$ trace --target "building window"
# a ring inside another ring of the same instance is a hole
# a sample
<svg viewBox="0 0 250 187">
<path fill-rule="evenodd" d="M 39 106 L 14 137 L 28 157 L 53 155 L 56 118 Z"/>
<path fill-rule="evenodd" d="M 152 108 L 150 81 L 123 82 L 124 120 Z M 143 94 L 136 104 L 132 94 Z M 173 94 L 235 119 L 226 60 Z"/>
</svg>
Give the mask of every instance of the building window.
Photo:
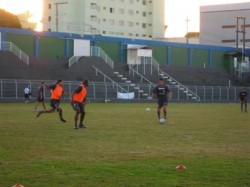
<svg viewBox="0 0 250 187">
<path fill-rule="evenodd" d="M 51 9 L 51 4 L 48 4 L 48 9 Z"/>
<path fill-rule="evenodd" d="M 122 20 L 120 20 L 119 23 L 120 26 L 124 26 L 124 21 Z"/>
<path fill-rule="evenodd" d="M 146 28 L 146 23 L 142 23 L 142 28 Z"/>
<path fill-rule="evenodd" d="M 48 31 L 51 32 L 51 29 L 49 27 Z"/>
<path fill-rule="evenodd" d="M 120 14 L 124 14 L 124 9 L 121 9 L 119 10 Z"/>
<path fill-rule="evenodd" d="M 133 4 L 134 2 L 134 0 L 129 0 L 129 3 Z"/>
<path fill-rule="evenodd" d="M 106 22 L 106 19 L 104 17 L 102 21 L 105 22 Z"/>
<path fill-rule="evenodd" d="M 139 11 L 136 11 L 136 14 L 139 14 Z"/>
<path fill-rule="evenodd" d="M 104 34 L 106 34 L 106 31 L 101 32 Z"/>
<path fill-rule="evenodd" d="M 114 12 L 114 8 L 110 8 L 110 13 L 113 13 Z"/>
<path fill-rule="evenodd" d="M 149 12 L 149 15 L 152 15 L 152 12 Z"/>
<path fill-rule="evenodd" d="M 124 3 L 124 0 L 121 0 L 119 1 Z"/>
<path fill-rule="evenodd" d="M 51 16 L 49 16 L 48 19 L 49 23 L 51 20 Z"/>
<path fill-rule="evenodd" d="M 106 7 L 103 7 L 103 10 L 106 10 Z"/>
<path fill-rule="evenodd" d="M 145 17 L 147 16 L 147 12 L 142 12 L 142 16 Z"/>
<path fill-rule="evenodd" d="M 133 14 L 134 16 L 134 11 L 132 10 L 128 10 L 128 14 L 132 16 Z"/>
<path fill-rule="evenodd" d="M 91 15 L 91 20 L 92 22 L 96 22 L 97 21 L 97 17 L 95 15 Z"/>
<path fill-rule="evenodd" d="M 142 0 L 142 4 L 144 5 L 147 5 L 147 0 Z"/>
<path fill-rule="evenodd" d="M 129 27 L 133 27 L 133 22 L 129 21 L 128 24 Z"/>
<path fill-rule="evenodd" d="M 109 23 L 110 25 L 114 25 L 115 24 L 115 20 L 113 19 L 109 19 Z"/>
</svg>

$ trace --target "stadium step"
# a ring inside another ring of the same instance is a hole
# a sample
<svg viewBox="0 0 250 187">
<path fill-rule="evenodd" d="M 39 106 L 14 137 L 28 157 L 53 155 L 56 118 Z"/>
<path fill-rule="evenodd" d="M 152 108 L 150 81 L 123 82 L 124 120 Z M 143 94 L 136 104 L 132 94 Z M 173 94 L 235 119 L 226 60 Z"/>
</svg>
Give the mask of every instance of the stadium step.
<svg viewBox="0 0 250 187">
<path fill-rule="evenodd" d="M 127 80 L 126 83 L 131 83 L 131 81 Z"/>
<path fill-rule="evenodd" d="M 114 74 L 118 75 L 120 73 L 118 72 L 114 72 Z"/>
<path fill-rule="evenodd" d="M 123 80 L 127 80 L 127 78 L 125 77 L 120 78 Z"/>
</svg>

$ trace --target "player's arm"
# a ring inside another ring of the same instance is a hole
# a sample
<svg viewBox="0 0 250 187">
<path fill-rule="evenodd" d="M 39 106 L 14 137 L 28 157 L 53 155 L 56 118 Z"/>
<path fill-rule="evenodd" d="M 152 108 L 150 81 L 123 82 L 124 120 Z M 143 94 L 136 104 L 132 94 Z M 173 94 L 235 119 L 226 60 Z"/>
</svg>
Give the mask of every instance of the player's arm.
<svg viewBox="0 0 250 187">
<path fill-rule="evenodd" d="M 47 89 L 49 89 L 54 90 L 56 86 L 56 84 L 51 84 L 53 85 L 46 85 Z"/>
</svg>

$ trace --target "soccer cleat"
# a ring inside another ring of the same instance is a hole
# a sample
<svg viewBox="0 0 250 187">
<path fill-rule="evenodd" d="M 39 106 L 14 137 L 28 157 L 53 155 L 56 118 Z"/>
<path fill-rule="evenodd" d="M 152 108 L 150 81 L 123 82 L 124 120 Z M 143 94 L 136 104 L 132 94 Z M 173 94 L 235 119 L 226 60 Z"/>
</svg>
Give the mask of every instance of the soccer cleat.
<svg viewBox="0 0 250 187">
<path fill-rule="evenodd" d="M 74 129 L 78 129 L 77 124 L 76 126 L 75 124 Z"/>
<path fill-rule="evenodd" d="M 86 128 L 86 126 L 85 126 L 81 124 L 80 126 L 79 124 L 79 128 Z"/>
<path fill-rule="evenodd" d="M 62 122 L 66 122 L 66 120 L 62 118 L 60 119 Z"/>
</svg>

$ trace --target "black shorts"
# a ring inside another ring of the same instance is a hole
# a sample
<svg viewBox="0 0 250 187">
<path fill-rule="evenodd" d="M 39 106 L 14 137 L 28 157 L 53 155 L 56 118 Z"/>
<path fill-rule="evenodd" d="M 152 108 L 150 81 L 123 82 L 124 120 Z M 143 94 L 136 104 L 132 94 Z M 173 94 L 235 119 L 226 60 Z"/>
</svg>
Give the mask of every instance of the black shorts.
<svg viewBox="0 0 250 187">
<path fill-rule="evenodd" d="M 158 99 L 158 108 L 162 108 L 163 106 L 167 106 L 168 105 L 168 101 L 167 98 L 161 98 L 163 99 Z"/>
<path fill-rule="evenodd" d="M 84 107 L 83 103 L 79 102 L 73 102 L 73 109 L 80 112 L 84 112 Z"/>
<path fill-rule="evenodd" d="M 24 96 L 27 100 L 30 96 L 30 94 L 24 94 Z"/>
<path fill-rule="evenodd" d="M 247 99 L 245 98 L 240 98 L 241 103 L 247 103 Z"/>
<path fill-rule="evenodd" d="M 60 100 L 52 99 L 51 98 L 51 102 L 50 106 L 55 110 L 59 107 L 60 104 Z"/>
<path fill-rule="evenodd" d="M 41 99 L 41 97 L 37 97 L 36 100 L 38 102 L 43 102 L 44 100 L 43 96 Z"/>
</svg>

